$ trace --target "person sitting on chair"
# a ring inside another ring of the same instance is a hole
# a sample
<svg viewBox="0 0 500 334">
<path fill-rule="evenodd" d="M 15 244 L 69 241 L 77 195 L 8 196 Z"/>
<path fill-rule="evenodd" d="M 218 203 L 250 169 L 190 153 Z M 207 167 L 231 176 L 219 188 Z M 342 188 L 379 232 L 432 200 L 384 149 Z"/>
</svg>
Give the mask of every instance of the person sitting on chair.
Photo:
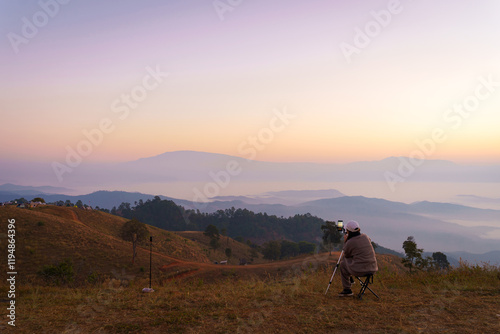
<svg viewBox="0 0 500 334">
<path fill-rule="evenodd" d="M 344 259 L 340 264 L 341 279 L 343 287 L 343 291 L 338 296 L 353 296 L 351 285 L 353 281 L 351 275 L 359 277 L 364 275 L 373 274 L 378 271 L 378 267 L 373 246 L 372 246 L 370 238 L 365 234 L 361 234 L 358 222 L 354 221 L 349 221 L 346 226 L 346 233 L 344 236 Z"/>
</svg>

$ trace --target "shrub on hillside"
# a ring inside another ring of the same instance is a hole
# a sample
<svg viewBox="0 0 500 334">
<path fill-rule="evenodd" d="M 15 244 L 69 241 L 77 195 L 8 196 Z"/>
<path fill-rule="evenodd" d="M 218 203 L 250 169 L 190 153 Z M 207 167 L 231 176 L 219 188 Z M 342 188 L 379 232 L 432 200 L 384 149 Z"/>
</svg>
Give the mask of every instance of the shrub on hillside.
<svg viewBox="0 0 500 334">
<path fill-rule="evenodd" d="M 46 265 L 37 273 L 41 276 L 47 281 L 58 285 L 62 283 L 65 284 L 73 281 L 74 277 L 74 273 L 73 264 L 70 258 L 63 261 L 56 265 Z"/>
</svg>

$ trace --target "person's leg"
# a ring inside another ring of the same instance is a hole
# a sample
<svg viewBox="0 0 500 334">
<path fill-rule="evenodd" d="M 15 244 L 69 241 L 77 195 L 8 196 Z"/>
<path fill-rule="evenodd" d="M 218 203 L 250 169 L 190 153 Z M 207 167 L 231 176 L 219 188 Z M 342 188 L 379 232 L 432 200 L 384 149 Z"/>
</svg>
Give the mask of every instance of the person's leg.
<svg viewBox="0 0 500 334">
<path fill-rule="evenodd" d="M 348 269 L 346 261 L 342 261 L 339 266 L 340 268 L 342 285 L 344 289 L 345 290 L 349 290 L 351 289 L 351 285 L 350 278 L 351 275 Z"/>
</svg>

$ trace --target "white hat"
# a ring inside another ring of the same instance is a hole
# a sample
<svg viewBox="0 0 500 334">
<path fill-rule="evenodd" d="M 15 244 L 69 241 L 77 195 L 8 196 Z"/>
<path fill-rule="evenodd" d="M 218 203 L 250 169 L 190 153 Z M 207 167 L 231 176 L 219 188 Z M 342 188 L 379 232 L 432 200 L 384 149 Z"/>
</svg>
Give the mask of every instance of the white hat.
<svg viewBox="0 0 500 334">
<path fill-rule="evenodd" d="M 345 228 L 349 231 L 352 232 L 358 232 L 360 229 L 358 222 L 352 220 L 348 222 Z"/>
</svg>

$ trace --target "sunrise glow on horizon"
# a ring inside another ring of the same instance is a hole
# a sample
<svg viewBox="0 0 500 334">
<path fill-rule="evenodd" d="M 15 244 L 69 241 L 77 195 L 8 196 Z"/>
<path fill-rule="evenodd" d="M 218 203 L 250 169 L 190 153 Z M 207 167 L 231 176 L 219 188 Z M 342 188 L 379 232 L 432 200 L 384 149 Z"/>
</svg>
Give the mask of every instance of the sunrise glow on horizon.
<svg viewBox="0 0 500 334">
<path fill-rule="evenodd" d="M 169 151 L 189 150 L 219 153 L 264 161 L 336 163 L 379 160 L 392 156 L 408 156 L 420 150 L 422 158 L 449 160 L 466 164 L 500 164 L 500 49 L 495 42 L 500 31 L 497 2 L 443 1 L 438 5 L 431 1 L 354 1 L 347 4 L 340 1 L 244 1 L 222 13 L 209 0 L 178 4 L 166 4 L 162 1 L 127 1 L 104 4 L 98 1 L 57 3 L 57 7 L 45 9 L 37 2 L 24 3 L 1 1 L 3 37 L 0 51 L 2 76 L 0 97 L 2 110 L 0 156 L 3 161 L 27 161 L 42 162 L 63 161 L 68 148 L 86 150 L 85 162 L 119 162 L 154 156 Z M 358 51 L 347 57 L 342 45 L 357 43 Z M 365 37 L 355 36 L 359 30 L 369 32 Z M 34 33 L 26 24 L 39 24 Z M 91 148 L 82 146 L 83 141 L 90 142 Z"/>
</svg>

